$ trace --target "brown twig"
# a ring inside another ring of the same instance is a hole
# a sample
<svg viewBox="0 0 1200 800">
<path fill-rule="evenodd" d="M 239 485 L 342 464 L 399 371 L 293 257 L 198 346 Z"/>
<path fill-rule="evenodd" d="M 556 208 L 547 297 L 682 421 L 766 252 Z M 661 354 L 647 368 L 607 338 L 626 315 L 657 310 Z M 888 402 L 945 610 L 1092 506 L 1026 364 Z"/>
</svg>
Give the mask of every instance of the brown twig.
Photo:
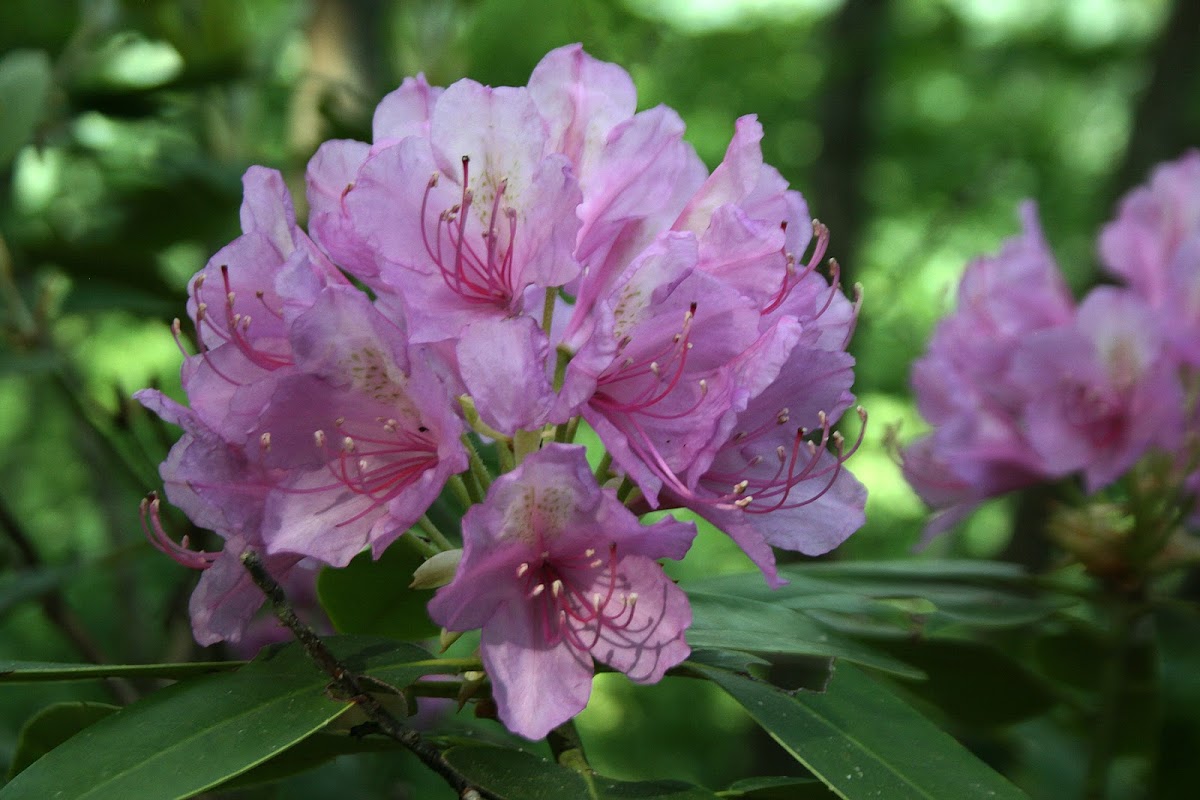
<svg viewBox="0 0 1200 800">
<path fill-rule="evenodd" d="M 391 714 L 363 686 L 361 677 L 351 671 L 337 659 L 312 628 L 299 619 L 278 582 L 268 573 L 259 555 L 253 551 L 248 551 L 242 555 L 242 562 L 255 583 L 271 603 L 276 616 L 300 644 L 313 662 L 332 679 L 333 688 L 359 706 L 383 734 L 395 740 L 411 752 L 429 768 L 440 775 L 458 794 L 462 800 L 502 800 L 497 795 L 472 783 L 449 763 L 441 751 L 424 741 L 418 732 L 405 725 Z"/>
</svg>

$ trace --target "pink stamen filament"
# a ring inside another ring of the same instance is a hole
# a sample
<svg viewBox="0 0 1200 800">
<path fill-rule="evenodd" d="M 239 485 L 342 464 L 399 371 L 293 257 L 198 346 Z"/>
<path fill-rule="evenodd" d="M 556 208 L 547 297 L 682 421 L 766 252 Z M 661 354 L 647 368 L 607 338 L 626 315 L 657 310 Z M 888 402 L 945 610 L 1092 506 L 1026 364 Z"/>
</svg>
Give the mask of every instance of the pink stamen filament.
<svg viewBox="0 0 1200 800">
<path fill-rule="evenodd" d="M 192 282 L 191 291 L 196 307 L 194 325 L 200 355 L 211 370 L 220 378 L 235 387 L 242 384 L 218 368 L 209 355 L 212 346 L 206 341 L 205 332 L 215 336 L 220 342 L 215 346 L 230 345 L 238 349 L 252 364 L 269 372 L 293 364 L 290 356 L 270 353 L 257 347 L 248 336 L 251 324 L 251 315 L 234 312 L 237 296 L 231 286 L 227 265 L 220 265 L 224 291 L 221 302 L 225 310 L 223 327 L 217 323 L 209 312 L 211 307 L 204 299 L 204 289 L 206 282 L 206 273 L 202 273 Z M 281 319 L 281 315 L 267 305 L 264 293 L 260 291 L 255 293 L 260 304 L 271 314 Z M 187 352 L 180 340 L 178 327 L 173 325 L 172 332 L 178 346 L 186 358 Z"/>
<path fill-rule="evenodd" d="M 485 249 L 481 255 L 467 239 L 467 223 L 474 196 L 469 187 L 469 157 L 463 156 L 462 192 L 460 202 L 438 214 L 434 234 L 434 241 L 430 242 L 426 222 L 430 194 L 439 181 L 436 173 L 428 182 L 421 208 L 422 238 L 426 252 L 438 268 L 446 286 L 468 303 L 477 305 L 488 304 L 508 308 L 516 298 L 514 283 L 514 264 L 516 225 L 516 211 L 501 205 L 507 186 L 507 179 L 501 179 L 496 186 L 487 231 L 482 234 Z M 502 214 L 508 219 L 508 240 L 503 252 L 499 252 L 500 246 L 496 219 Z M 443 249 L 443 238 L 447 239 L 453 250 L 453 262 L 449 267 Z"/>
<path fill-rule="evenodd" d="M 819 429 L 820 435 L 816 442 L 804 438 L 810 433 L 803 428 L 798 429 L 792 440 L 790 451 L 782 446 L 778 448 L 780 465 L 769 478 L 753 475 L 711 471 L 703 477 L 704 484 L 710 486 L 734 486 L 734 491 L 706 497 L 692 492 L 684 496 L 691 501 L 728 508 L 737 507 L 748 513 L 767 513 L 798 508 L 816 501 L 832 488 L 840 474 L 844 463 L 861 445 L 865 432 L 867 413 L 861 407 L 856 411 L 862 423 L 857 439 L 847 451 L 840 433 L 831 432 L 829 419 L 822 413 Z M 789 501 L 794 489 L 802 482 L 828 478 L 817 492 L 803 499 Z M 766 434 L 771 426 L 763 426 L 750 435 L 739 435 L 734 439 L 740 447 Z M 829 466 L 819 467 L 821 456 L 832 442 L 834 461 Z M 749 470 L 761 462 L 761 455 L 748 460 L 746 466 Z M 763 500 L 775 502 L 764 505 Z M 806 463 L 799 464 L 806 455 Z"/>
<path fill-rule="evenodd" d="M 354 523 L 366 516 L 418 481 L 429 470 L 435 468 L 438 462 L 438 449 L 435 441 L 423 435 L 396 429 L 393 421 L 388 420 L 383 428 L 396 436 L 392 439 L 378 439 L 367 436 L 343 437 L 343 447 L 336 453 L 330 453 L 324 433 L 318 431 L 315 439 L 326 458 L 325 468 L 333 482 L 310 488 L 279 487 L 281 491 L 297 494 L 318 494 L 341 488 L 349 489 L 352 493 L 371 500 L 366 507 L 336 525 L 340 527 Z M 377 446 L 364 448 L 360 444 Z"/>
<path fill-rule="evenodd" d="M 544 639 L 552 646 L 564 641 L 584 652 L 590 651 L 600 640 L 605 631 L 628 630 L 634 619 L 637 593 L 627 593 L 616 599 L 618 557 L 616 544 L 609 546 L 608 558 L 594 558 L 596 552 L 590 548 L 582 556 L 552 557 L 545 552 L 538 562 L 522 564 L 517 571 L 517 578 L 523 580 L 526 596 L 538 606 L 538 614 Z M 581 584 L 591 586 L 597 583 L 604 585 L 604 593 L 594 593 L 590 598 L 580 589 Z M 588 626 L 592 627 L 590 642 L 584 640 Z M 601 581 L 595 580 L 601 569 L 605 573 Z M 617 610 L 609 609 L 614 602 L 619 603 Z"/>
<path fill-rule="evenodd" d="M 768 314 L 777 309 L 786 299 L 794 288 L 809 274 L 816 270 L 827 249 L 829 238 L 829 230 L 825 225 L 814 219 L 812 223 L 814 236 L 812 253 L 803 270 L 797 273 L 795 266 L 797 260 L 795 255 L 783 251 L 785 262 L 785 268 L 780 287 L 773 299 L 762 310 L 761 314 Z M 780 225 L 786 230 L 786 221 Z"/>
<path fill-rule="evenodd" d="M 621 358 L 621 352 L 613 364 L 602 372 L 597 381 L 597 390 L 591 402 L 594 406 L 610 415 L 625 415 L 638 414 L 658 420 L 680 419 L 696 412 L 706 396 L 707 384 L 700 380 L 700 397 L 689 407 L 674 413 L 663 413 L 649 410 L 667 399 L 680 383 L 686 370 L 687 357 L 692 347 L 689 337 L 697 306 L 693 303 L 686 314 L 682 328 L 659 352 L 636 361 Z M 619 399 L 610 391 L 622 383 L 639 378 L 645 384 L 630 398 Z M 668 373 L 664 381 L 664 368 Z M 622 343 L 622 352 L 627 341 Z"/>
<path fill-rule="evenodd" d="M 140 502 L 139 513 L 143 531 L 151 545 L 183 566 L 200 570 L 209 569 L 220 554 L 190 549 L 189 538 L 185 535 L 179 543 L 173 541 L 163 528 L 160 515 L 160 501 L 156 492 L 151 492 Z"/>
</svg>

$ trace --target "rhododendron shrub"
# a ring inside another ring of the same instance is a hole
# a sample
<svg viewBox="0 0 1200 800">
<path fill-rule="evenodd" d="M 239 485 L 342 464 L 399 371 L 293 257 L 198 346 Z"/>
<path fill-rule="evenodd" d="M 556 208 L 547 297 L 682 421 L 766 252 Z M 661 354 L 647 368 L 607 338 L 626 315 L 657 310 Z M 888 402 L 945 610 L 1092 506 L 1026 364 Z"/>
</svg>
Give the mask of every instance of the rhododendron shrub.
<svg viewBox="0 0 1200 800">
<path fill-rule="evenodd" d="M 853 359 L 846 351 L 859 309 L 840 287 L 836 262 L 824 265 L 829 233 L 760 153 L 763 130 L 753 116 L 737 120 L 725 159 L 710 173 L 684 138 L 682 120 L 665 106 L 638 112 L 630 76 L 572 46 L 548 53 L 525 87 L 488 87 L 467 79 L 442 89 L 417 76 L 384 98 L 375 111 L 372 142 L 328 141 L 307 168 L 308 230 L 300 228 L 280 174 L 257 166 L 246 172 L 241 234 L 190 281 L 189 330 L 178 324 L 186 407 L 151 389 L 136 395 L 147 408 L 186 431 L 161 469 L 167 499 L 225 542 L 213 553 L 170 538 L 157 497 L 148 499 L 142 513 L 153 543 L 181 564 L 205 572 L 190 605 L 199 642 L 239 642 L 264 599 L 242 563 L 248 555 L 275 582 L 322 564 L 335 569 L 406 543 L 430 560 L 416 571 L 421 585 L 439 586 L 427 613 L 447 634 L 480 630 L 478 653 L 499 721 L 521 736 L 540 739 L 586 707 L 596 662 L 649 684 L 688 659 L 689 601 L 658 561 L 685 557 L 699 515 L 733 538 L 774 586 L 780 586 L 773 546 L 814 556 L 833 549 L 862 525 L 866 491 L 844 465 L 854 448 L 834 428 L 853 403 Z M 599 436 L 592 467 L 576 437 L 587 425 Z M 649 524 L 639 516 L 656 510 L 677 512 Z"/>
<path fill-rule="evenodd" d="M 959 288 L 958 308 L 937 326 L 927 354 L 913 366 L 912 382 L 920 412 L 934 428 L 902 451 L 905 476 L 936 513 L 927 530 L 929 536 L 945 530 L 987 498 L 1037 484 L 1078 482 L 1087 500 L 1066 499 L 1061 520 L 1050 519 L 1050 530 L 1087 566 L 1100 573 L 1137 574 L 1156 568 L 1167 543 L 1190 552 L 1187 518 L 1193 516 L 1200 455 L 1200 372 L 1196 356 L 1200 328 L 1200 154 L 1194 151 L 1155 169 L 1148 185 L 1133 190 L 1121 201 L 1116 218 L 1104 226 L 1098 238 L 1101 262 L 1118 284 L 1094 287 L 1077 305 L 1072 301 L 1038 227 L 1032 205 L 1023 206 L 1025 234 L 1007 242 L 998 254 L 969 264 Z M 1076 530 L 1084 518 L 1068 508 L 1083 502 L 1130 515 L 1132 527 L 1113 538 L 1102 513 L 1097 530 Z"/>
</svg>

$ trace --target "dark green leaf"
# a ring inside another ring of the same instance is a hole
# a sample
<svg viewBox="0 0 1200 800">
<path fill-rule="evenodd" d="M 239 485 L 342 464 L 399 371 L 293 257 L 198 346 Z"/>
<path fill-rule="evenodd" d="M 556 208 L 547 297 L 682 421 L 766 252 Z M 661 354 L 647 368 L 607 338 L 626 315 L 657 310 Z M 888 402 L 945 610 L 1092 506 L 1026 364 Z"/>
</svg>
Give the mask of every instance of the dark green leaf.
<svg viewBox="0 0 1200 800">
<path fill-rule="evenodd" d="M 710 649 L 694 649 L 689 657 L 691 661 L 738 672 L 750 674 L 754 668 L 770 666 L 770 662 L 757 656 L 742 651 Z"/>
<path fill-rule="evenodd" d="M 722 796 L 744 800 L 831 800 L 836 797 L 820 780 L 810 778 L 760 777 L 737 781 L 722 792 Z"/>
<path fill-rule="evenodd" d="M 445 753 L 446 759 L 470 781 L 497 794 L 506 800 L 560 800 L 589 797 L 587 787 L 580 775 L 551 761 L 519 750 L 487 745 L 466 745 L 452 748 Z"/>
<path fill-rule="evenodd" d="M 596 776 L 595 785 L 601 800 L 719 800 L 717 795 L 706 789 L 678 781 L 665 781 L 625 782 Z"/>
<path fill-rule="evenodd" d="M 822 628 L 804 615 L 786 608 L 748 599 L 691 592 L 689 596 L 693 613 L 693 624 L 686 637 L 692 647 L 842 658 L 857 663 L 910 678 L 922 678 L 923 673 L 891 656 Z"/>
<path fill-rule="evenodd" d="M 85 728 L 119 710 L 118 706 L 104 703 L 77 701 L 59 703 L 46 707 L 25 723 L 20 732 L 8 776 L 10 780 L 37 760 Z"/>
<path fill-rule="evenodd" d="M 425 560 L 410 543 L 409 534 L 403 537 L 386 550 L 378 560 L 372 560 L 369 553 L 360 554 L 343 569 L 325 568 L 318 577 L 318 594 L 322 605 L 340 633 L 386 636 L 406 641 L 427 639 L 437 635 L 440 629 L 428 618 L 426 607 L 434 591 L 408 589 L 415 569 Z"/>
<path fill-rule="evenodd" d="M 782 746 L 843 798 L 881 797 L 890 800 L 968 798 L 1027 799 L 1023 793 L 921 715 L 852 666 L 841 664 L 824 694 L 801 692 L 791 694 L 756 679 L 701 665 L 692 667 L 724 688 Z"/>
<path fill-rule="evenodd" d="M 3 800 L 56 798 L 60 800 L 174 800 L 187 797 L 247 771 L 311 735 L 345 711 L 348 703 L 332 699 L 325 693 L 329 678 L 315 668 L 297 644 L 267 649 L 257 659 L 236 672 L 206 676 L 170 686 L 94 724 L 29 767 L 0 791 Z M 348 667 L 400 687 L 429 672 L 448 670 L 415 646 L 362 637 L 330 638 L 329 645 Z"/>
<path fill-rule="evenodd" d="M 1048 711 L 1057 703 L 1058 699 L 1046 682 L 1021 665 L 1006 653 L 990 645 L 966 640 L 935 639 L 920 641 L 896 641 L 882 645 L 890 652 L 924 670 L 929 677 L 928 681 L 905 684 L 902 689 L 936 706 L 957 722 L 972 726 L 998 726 L 1011 724 Z"/>
<path fill-rule="evenodd" d="M 366 752 L 395 751 L 402 748 L 395 740 L 379 737 L 359 737 L 344 733 L 340 734 L 322 731 L 309 737 L 253 768 L 220 785 L 219 790 L 225 791 L 273 782 L 311 769 L 339 756 Z"/>
<path fill-rule="evenodd" d="M 27 661 L 0 660 L 0 682 L 17 683 L 86 680 L 112 677 L 151 678 L 175 680 L 216 672 L 226 672 L 238 668 L 244 662 L 201 662 L 187 663 L 106 665 Z"/>
<path fill-rule="evenodd" d="M 50 60 L 46 53 L 38 50 L 13 50 L 0 60 L 0 170 L 5 168 L 21 147 L 30 141 L 44 113 L 52 81 L 52 68 Z"/>
</svg>

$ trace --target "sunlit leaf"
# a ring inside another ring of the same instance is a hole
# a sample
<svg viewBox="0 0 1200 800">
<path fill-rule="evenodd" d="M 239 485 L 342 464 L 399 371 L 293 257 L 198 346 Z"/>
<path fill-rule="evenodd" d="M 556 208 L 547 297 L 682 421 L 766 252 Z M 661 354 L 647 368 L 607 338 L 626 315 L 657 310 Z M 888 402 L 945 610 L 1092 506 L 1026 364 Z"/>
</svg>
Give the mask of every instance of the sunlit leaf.
<svg viewBox="0 0 1200 800">
<path fill-rule="evenodd" d="M 853 667 L 840 665 L 825 693 L 789 693 L 759 680 L 699 664 L 693 668 L 721 686 L 783 747 L 845 800 L 879 796 L 891 800 L 966 798 L 991 798 L 995 800 L 1027 800 L 1026 795 L 982 762 L 934 724 Z"/>
<path fill-rule="evenodd" d="M 830 800 L 836 796 L 820 780 L 809 778 L 763 777 L 740 780 L 732 784 L 723 792 L 721 796 L 745 800 Z"/>
<path fill-rule="evenodd" d="M 0 660 L 0 682 L 18 683 L 87 680 L 115 677 L 119 678 L 180 679 L 216 672 L 226 672 L 240 667 L 243 662 L 204 662 L 153 664 L 84 664 L 34 661 Z"/>
<path fill-rule="evenodd" d="M 693 625 L 686 635 L 692 647 L 813 656 L 837 657 L 909 678 L 922 678 L 921 671 L 887 654 L 829 631 L 798 612 L 754 600 L 692 592 L 689 596 L 693 612 Z"/>
<path fill-rule="evenodd" d="M 20 732 L 8 775 L 10 780 L 37 760 L 85 728 L 119 710 L 118 706 L 105 703 L 79 701 L 58 703 L 44 708 L 25 723 Z"/>
<path fill-rule="evenodd" d="M 503 747 L 480 745 L 467 745 L 450 748 L 445 754 L 447 761 L 470 781 L 493 792 L 506 800 L 559 800 L 563 798 L 588 798 L 589 794 L 583 778 L 578 774 L 549 760 L 525 752 Z"/>
<path fill-rule="evenodd" d="M 45 799 L 179 800 L 223 782 L 263 763 L 320 729 L 350 707 L 348 701 L 332 699 L 326 690 L 330 678 L 317 669 L 297 644 L 265 650 L 257 659 L 234 673 L 211 675 L 169 686 L 87 728 L 33 764 L 0 791 L 2 800 Z M 426 652 L 411 645 L 362 637 L 339 637 L 328 640 L 331 648 L 348 667 L 399 687 L 439 667 Z"/>
<path fill-rule="evenodd" d="M 362 553 L 341 569 L 326 568 L 320 573 L 317 584 L 319 601 L 340 633 L 385 636 L 406 641 L 426 639 L 437 635 L 440 629 L 429 618 L 425 608 L 435 591 L 409 589 L 414 571 L 424 560 L 405 536 L 388 548 L 377 561 L 368 553 Z"/>
</svg>

